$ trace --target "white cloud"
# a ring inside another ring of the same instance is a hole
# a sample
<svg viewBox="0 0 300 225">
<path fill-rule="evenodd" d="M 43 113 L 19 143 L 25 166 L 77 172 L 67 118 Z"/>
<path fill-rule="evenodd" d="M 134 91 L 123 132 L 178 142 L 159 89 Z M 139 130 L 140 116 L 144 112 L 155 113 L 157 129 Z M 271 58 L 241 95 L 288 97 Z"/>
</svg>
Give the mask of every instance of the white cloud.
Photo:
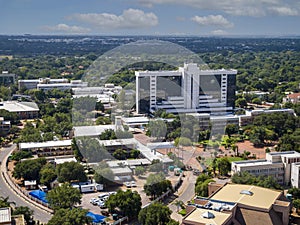
<svg viewBox="0 0 300 225">
<path fill-rule="evenodd" d="M 297 8 L 297 1 L 275 0 L 221 0 L 223 1 L 217 0 L 208 0 L 210 1 L 204 0 L 136 0 L 142 5 L 152 6 L 156 4 L 173 4 L 184 5 L 205 10 L 215 10 L 220 11 L 227 14 L 238 16 L 251 16 L 255 17 L 264 16 L 270 14 L 274 14 L 277 10 L 277 15 L 294 15 L 295 11 L 293 10 L 291 11 L 287 8 L 292 9 Z M 272 12 L 271 8 L 274 7 Z"/>
<path fill-rule="evenodd" d="M 211 31 L 211 34 L 214 35 L 225 35 L 229 33 L 223 30 L 218 29 L 220 30 L 215 30 Z"/>
<path fill-rule="evenodd" d="M 230 28 L 234 26 L 233 23 L 230 22 L 225 18 L 221 15 L 207 15 L 209 16 L 204 16 L 202 17 L 198 16 L 194 16 L 191 20 L 199 24 L 199 25 L 208 26 L 214 26 L 226 28 Z"/>
<path fill-rule="evenodd" d="M 48 31 L 54 32 L 67 33 L 79 34 L 86 33 L 90 32 L 90 30 L 91 29 L 78 26 L 70 26 L 66 24 L 58 24 L 54 26 L 45 26 L 44 25 L 43 30 Z"/>
<path fill-rule="evenodd" d="M 299 15 L 299 13 L 297 9 L 295 9 L 285 6 L 281 6 L 279 7 L 270 7 L 269 9 L 271 13 L 281 16 L 295 16 Z"/>
<path fill-rule="evenodd" d="M 76 14 L 72 15 L 67 18 L 74 19 L 78 21 L 93 25 L 100 28 L 116 29 L 121 28 L 142 28 L 155 26 L 158 24 L 158 20 L 157 16 L 153 13 L 145 13 L 144 11 L 136 9 L 128 9 L 123 11 L 122 15 L 118 15 L 106 13 L 96 14 L 98 13 Z"/>
</svg>

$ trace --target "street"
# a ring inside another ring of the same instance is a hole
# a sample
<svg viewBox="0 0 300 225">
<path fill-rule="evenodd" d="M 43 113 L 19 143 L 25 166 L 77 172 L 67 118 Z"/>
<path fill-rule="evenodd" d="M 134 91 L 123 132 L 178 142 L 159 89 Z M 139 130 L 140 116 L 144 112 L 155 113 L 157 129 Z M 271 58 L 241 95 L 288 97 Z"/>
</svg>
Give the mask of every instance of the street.
<svg viewBox="0 0 300 225">
<path fill-rule="evenodd" d="M 16 147 L 16 144 L 12 144 L 10 147 L 2 148 L 1 149 L 0 154 L 1 166 L 0 187 L 0 195 L 4 197 L 9 197 L 9 201 L 13 202 L 18 206 L 27 206 L 33 210 L 34 210 L 34 218 L 35 220 L 39 220 L 40 222 L 45 223 L 49 221 L 52 215 L 39 208 L 33 205 L 15 193 L 8 185 L 5 181 L 3 177 L 2 172 L 6 172 L 6 168 L 5 162 L 7 158 Z"/>
</svg>

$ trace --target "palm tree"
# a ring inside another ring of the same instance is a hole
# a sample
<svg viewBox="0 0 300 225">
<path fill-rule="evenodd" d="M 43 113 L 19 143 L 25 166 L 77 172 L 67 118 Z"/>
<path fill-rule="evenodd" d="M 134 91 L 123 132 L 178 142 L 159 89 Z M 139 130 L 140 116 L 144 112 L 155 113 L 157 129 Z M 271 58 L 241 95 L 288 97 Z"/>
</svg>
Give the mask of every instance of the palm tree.
<svg viewBox="0 0 300 225">
<path fill-rule="evenodd" d="M 179 211 L 179 207 L 182 208 L 183 208 L 184 204 L 183 201 L 179 200 L 175 200 L 173 204 L 173 205 L 177 206 L 177 213 Z"/>
<path fill-rule="evenodd" d="M 11 204 L 15 205 L 15 203 L 14 202 L 10 202 L 9 199 L 9 197 L 4 198 L 3 196 L 0 196 L 0 208 L 9 207 L 10 207 Z"/>
</svg>

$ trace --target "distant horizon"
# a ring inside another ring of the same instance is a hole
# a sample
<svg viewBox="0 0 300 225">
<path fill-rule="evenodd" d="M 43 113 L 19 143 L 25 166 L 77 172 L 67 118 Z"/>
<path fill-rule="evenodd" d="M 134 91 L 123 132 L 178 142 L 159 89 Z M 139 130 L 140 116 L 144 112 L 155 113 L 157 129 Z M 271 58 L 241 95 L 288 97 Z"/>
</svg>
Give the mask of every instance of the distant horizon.
<svg viewBox="0 0 300 225">
<path fill-rule="evenodd" d="M 237 1 L 227 0 L 220 1 L 216 0 L 187 0 L 183 1 L 179 0 L 112 0 L 108 1 L 90 0 L 87 2 L 80 0 L 73 0 L 72 2 L 65 0 L 42 1 L 38 0 L 9 0 L 11 1 L 0 0 L 1 4 L 0 13 L 1 13 L 0 28 L 0 32 L 4 35 L 19 35 L 23 34 L 44 35 L 68 35 L 72 34 L 89 35 L 104 35 L 113 36 L 136 35 L 155 35 L 164 36 L 168 35 L 201 36 L 258 36 L 296 36 L 300 35 L 300 30 L 298 29 L 300 22 L 300 2 L 288 0 L 261 0 L 253 1 L 241 0 Z"/>
<path fill-rule="evenodd" d="M 216 38 L 294 38 L 300 38 L 300 34 L 292 34 L 272 35 L 259 34 L 255 35 L 244 35 L 240 34 L 233 35 L 235 34 L 227 35 L 192 35 L 194 34 L 188 35 L 182 35 L 162 34 L 127 34 L 129 35 L 123 34 L 34 34 L 27 33 L 23 34 L 0 34 L 0 36 L 21 36 L 28 37 L 33 36 L 31 37 L 39 36 L 60 37 L 64 36 L 69 37 L 185 37 Z"/>
</svg>

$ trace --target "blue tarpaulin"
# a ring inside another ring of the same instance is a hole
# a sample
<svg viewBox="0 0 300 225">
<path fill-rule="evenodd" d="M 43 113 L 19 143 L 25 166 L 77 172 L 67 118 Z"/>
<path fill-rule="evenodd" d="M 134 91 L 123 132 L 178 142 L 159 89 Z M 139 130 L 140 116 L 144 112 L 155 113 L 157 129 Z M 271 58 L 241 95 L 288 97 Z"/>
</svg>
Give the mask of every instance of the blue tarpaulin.
<svg viewBox="0 0 300 225">
<path fill-rule="evenodd" d="M 105 222 L 104 221 L 104 220 L 106 217 L 102 215 L 91 213 L 93 212 L 89 212 L 85 215 L 87 216 L 91 218 L 92 218 L 92 222 L 95 223 Z"/>
<path fill-rule="evenodd" d="M 30 195 L 40 200 L 45 203 L 49 203 L 48 202 L 46 198 L 46 193 L 42 191 L 38 190 L 34 190 L 34 191 L 29 192 L 29 196 Z"/>
</svg>

